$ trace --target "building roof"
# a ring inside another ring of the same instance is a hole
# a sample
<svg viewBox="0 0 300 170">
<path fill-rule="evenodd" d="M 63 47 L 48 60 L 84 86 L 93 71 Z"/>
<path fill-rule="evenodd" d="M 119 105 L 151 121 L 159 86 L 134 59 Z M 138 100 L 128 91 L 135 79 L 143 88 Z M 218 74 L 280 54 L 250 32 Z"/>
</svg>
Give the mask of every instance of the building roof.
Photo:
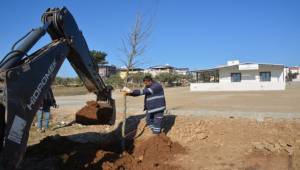
<svg viewBox="0 0 300 170">
<path fill-rule="evenodd" d="M 112 68 L 116 68 L 116 66 L 114 65 L 106 65 L 98 64 L 98 68 L 108 68 L 108 67 Z"/>
<path fill-rule="evenodd" d="M 186 71 L 190 69 L 188 68 L 175 68 L 175 70 L 179 70 Z"/>
<path fill-rule="evenodd" d="M 235 67 L 241 65 L 251 65 L 255 64 L 260 65 L 277 66 L 281 66 L 284 67 L 284 65 L 282 64 L 278 64 L 262 63 L 247 62 L 243 62 L 245 63 L 241 63 L 232 65 L 222 65 L 210 68 L 204 69 L 194 70 L 191 72 L 197 72 L 210 71 L 214 71 L 222 68 L 226 68 Z"/>
<path fill-rule="evenodd" d="M 299 70 L 300 68 L 299 66 L 293 66 L 288 68 L 291 70 Z"/>
<path fill-rule="evenodd" d="M 140 68 L 133 68 L 129 70 L 132 71 L 141 71 L 145 69 Z M 128 69 L 126 68 L 122 67 L 117 70 L 123 71 L 126 71 Z"/>
<path fill-rule="evenodd" d="M 151 69 L 173 69 L 176 67 L 171 66 L 168 64 L 164 65 L 160 65 L 149 67 Z"/>
</svg>

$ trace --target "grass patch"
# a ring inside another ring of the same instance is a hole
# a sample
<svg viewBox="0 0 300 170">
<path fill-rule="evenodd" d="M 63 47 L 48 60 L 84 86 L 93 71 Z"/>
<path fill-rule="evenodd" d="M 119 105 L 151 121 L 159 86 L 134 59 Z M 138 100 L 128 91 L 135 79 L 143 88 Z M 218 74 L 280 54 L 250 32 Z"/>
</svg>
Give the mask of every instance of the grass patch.
<svg viewBox="0 0 300 170">
<path fill-rule="evenodd" d="M 53 92 L 55 96 L 66 96 L 79 95 L 83 95 L 88 93 L 88 91 L 84 86 L 78 87 L 69 87 L 60 86 L 56 87 L 53 87 Z"/>
</svg>

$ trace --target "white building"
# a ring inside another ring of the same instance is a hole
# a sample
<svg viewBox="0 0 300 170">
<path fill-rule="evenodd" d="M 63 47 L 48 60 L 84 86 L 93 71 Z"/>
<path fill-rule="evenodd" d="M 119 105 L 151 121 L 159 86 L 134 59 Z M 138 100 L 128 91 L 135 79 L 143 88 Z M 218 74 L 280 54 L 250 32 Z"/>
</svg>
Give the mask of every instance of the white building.
<svg viewBox="0 0 300 170">
<path fill-rule="evenodd" d="M 196 83 L 191 83 L 190 88 L 191 91 L 240 91 L 263 90 L 285 90 L 285 79 L 284 66 L 276 64 L 269 64 L 245 63 L 241 63 L 237 60 L 233 61 L 229 61 L 226 66 L 221 66 L 209 69 L 193 71 L 195 75 L 196 79 Z"/>
<path fill-rule="evenodd" d="M 176 67 L 171 66 L 167 64 L 165 65 L 161 65 L 149 67 L 149 68 L 144 70 L 144 73 L 148 73 L 152 75 L 154 77 L 162 73 L 173 73 L 175 68 Z"/>
<path fill-rule="evenodd" d="M 149 67 L 149 68 L 144 70 L 144 73 L 148 73 L 152 75 L 154 77 L 162 73 L 175 73 L 181 75 L 187 75 L 189 73 L 189 69 L 187 68 L 179 68 L 172 66 L 168 64 L 164 65 L 160 65 Z"/>
<path fill-rule="evenodd" d="M 114 74 L 116 74 L 117 70 L 116 66 L 112 65 L 100 65 L 99 63 L 98 67 L 98 71 L 99 75 L 103 78 L 109 77 Z"/>
<path fill-rule="evenodd" d="M 189 72 L 189 68 L 175 68 L 175 70 L 174 70 L 177 74 L 182 75 L 187 75 Z"/>
</svg>

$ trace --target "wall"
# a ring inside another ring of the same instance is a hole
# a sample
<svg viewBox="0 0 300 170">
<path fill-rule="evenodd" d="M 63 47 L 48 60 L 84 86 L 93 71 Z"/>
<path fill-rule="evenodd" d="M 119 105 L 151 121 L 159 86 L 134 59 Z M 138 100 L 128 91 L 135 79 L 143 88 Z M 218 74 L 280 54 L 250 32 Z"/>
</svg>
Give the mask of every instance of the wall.
<svg viewBox="0 0 300 170">
<path fill-rule="evenodd" d="M 193 91 L 244 91 L 263 90 L 285 90 L 285 83 L 264 82 L 252 83 L 254 82 L 250 83 L 191 83 L 190 86 L 190 90 Z"/>
<path fill-rule="evenodd" d="M 101 77 L 109 77 L 114 74 L 116 74 L 116 71 L 117 73 L 116 67 L 112 66 L 103 66 L 101 67 L 99 66 L 98 72 Z"/>
<path fill-rule="evenodd" d="M 126 75 L 127 71 L 125 71 L 121 70 L 123 71 L 119 71 L 119 75 L 121 79 L 125 79 L 125 78 L 127 74 Z M 143 71 L 129 71 L 129 74 L 132 74 L 143 73 Z"/>
<path fill-rule="evenodd" d="M 283 66 L 264 65 L 260 65 L 258 70 L 239 70 L 237 66 L 222 68 L 219 69 L 219 83 L 192 83 L 190 86 L 190 90 L 193 91 L 240 91 L 263 90 L 285 90 L 285 76 L 283 68 Z M 266 71 L 270 71 L 271 73 L 271 81 L 267 82 L 261 82 L 260 79 L 260 72 L 264 72 Z M 231 82 L 231 73 L 241 73 L 242 77 L 242 78 L 241 82 Z"/>
<path fill-rule="evenodd" d="M 143 71 L 145 72 L 143 73 L 150 73 L 152 76 L 153 77 L 157 76 L 158 74 L 165 73 L 172 73 L 173 71 L 173 69 L 148 69 Z"/>
</svg>

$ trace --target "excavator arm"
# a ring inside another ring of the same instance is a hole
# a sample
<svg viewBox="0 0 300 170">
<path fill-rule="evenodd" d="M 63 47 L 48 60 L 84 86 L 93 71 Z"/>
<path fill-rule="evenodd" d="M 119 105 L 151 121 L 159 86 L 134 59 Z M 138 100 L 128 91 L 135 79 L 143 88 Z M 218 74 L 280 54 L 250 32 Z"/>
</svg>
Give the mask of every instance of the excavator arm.
<svg viewBox="0 0 300 170">
<path fill-rule="evenodd" d="M 45 25 L 49 25 L 47 31 L 50 35 L 53 41 L 62 38 L 67 40 L 70 46 L 70 51 L 67 56 L 69 61 L 77 73 L 84 83 L 87 89 L 91 92 L 95 92 L 98 96 L 100 98 L 104 100 L 109 97 L 109 93 L 107 93 L 107 88 L 103 81 L 98 73 L 97 66 L 94 61 L 94 60 L 90 55 L 88 47 L 85 40 L 74 19 L 70 12 L 65 8 L 60 9 L 56 8 L 57 9 L 48 9 L 41 18 Z M 53 24 L 48 24 L 52 22 Z"/>
<path fill-rule="evenodd" d="M 115 119 L 115 110 L 114 101 L 111 97 L 111 88 L 105 85 L 98 73 L 94 59 L 90 55 L 86 42 L 73 17 L 66 7 L 60 8 L 56 8 L 47 10 L 42 17 L 43 26 L 31 31 L 17 43 L 21 43 L 17 47 L 13 46 L 12 51 L 7 54 L 0 63 L 0 159 L 2 168 L 7 169 L 15 169 L 21 161 L 25 153 L 31 125 L 36 112 L 41 104 L 45 94 L 49 89 L 57 73 L 65 59 L 67 58 L 88 90 L 95 93 L 99 103 L 108 103 L 109 109 L 105 108 L 106 120 L 101 123 L 113 124 Z M 28 56 L 27 53 L 32 47 L 46 32 L 52 37 L 52 42 Z"/>
</svg>

